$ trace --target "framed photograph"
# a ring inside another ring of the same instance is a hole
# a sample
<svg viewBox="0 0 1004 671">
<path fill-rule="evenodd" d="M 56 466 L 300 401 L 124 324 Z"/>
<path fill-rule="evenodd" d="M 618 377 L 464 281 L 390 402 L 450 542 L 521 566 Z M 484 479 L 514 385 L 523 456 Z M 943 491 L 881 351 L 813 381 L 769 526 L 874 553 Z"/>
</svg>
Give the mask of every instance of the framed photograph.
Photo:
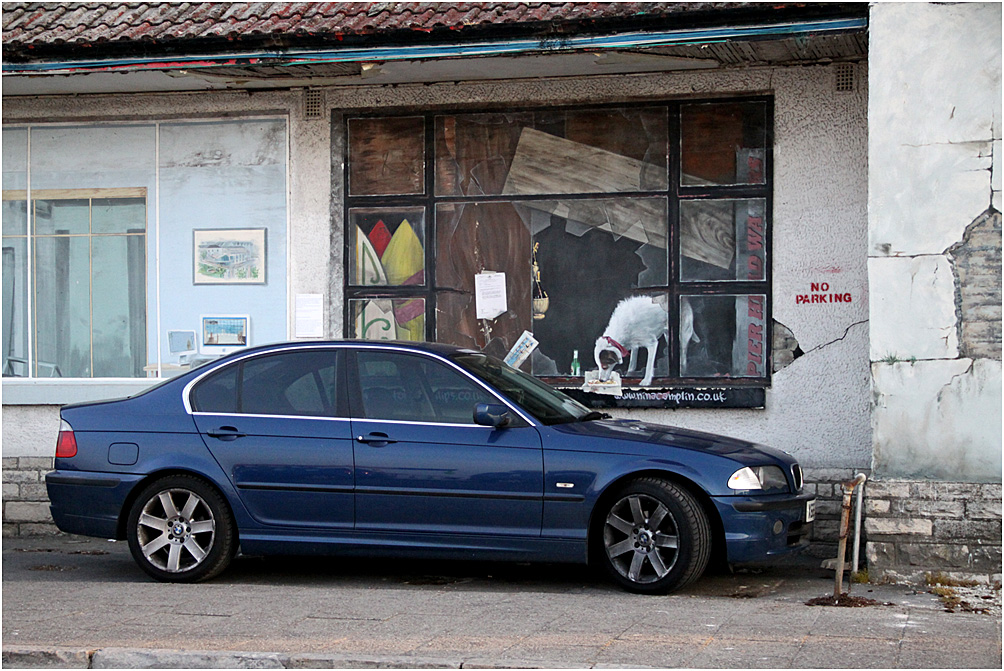
<svg viewBox="0 0 1004 671">
<path fill-rule="evenodd" d="M 195 229 L 193 233 L 194 285 L 220 284 L 266 284 L 266 227 L 254 229 Z"/>
</svg>

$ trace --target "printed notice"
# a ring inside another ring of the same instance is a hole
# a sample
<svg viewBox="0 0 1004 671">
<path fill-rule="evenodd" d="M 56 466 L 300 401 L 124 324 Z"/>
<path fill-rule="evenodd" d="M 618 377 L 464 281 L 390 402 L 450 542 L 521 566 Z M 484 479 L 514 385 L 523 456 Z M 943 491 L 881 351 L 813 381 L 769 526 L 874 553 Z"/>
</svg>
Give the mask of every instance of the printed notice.
<svg viewBox="0 0 1004 671">
<path fill-rule="evenodd" d="M 530 355 L 539 343 L 529 331 L 524 331 L 520 337 L 508 353 L 504 360 L 506 364 L 514 368 L 518 368 Z"/>
<path fill-rule="evenodd" d="M 295 338 L 320 338 L 324 337 L 323 324 L 323 294 L 296 294 L 295 299 Z"/>
<path fill-rule="evenodd" d="M 493 319 L 507 311 L 506 276 L 504 272 L 496 272 L 486 271 L 475 275 L 476 319 Z"/>
</svg>

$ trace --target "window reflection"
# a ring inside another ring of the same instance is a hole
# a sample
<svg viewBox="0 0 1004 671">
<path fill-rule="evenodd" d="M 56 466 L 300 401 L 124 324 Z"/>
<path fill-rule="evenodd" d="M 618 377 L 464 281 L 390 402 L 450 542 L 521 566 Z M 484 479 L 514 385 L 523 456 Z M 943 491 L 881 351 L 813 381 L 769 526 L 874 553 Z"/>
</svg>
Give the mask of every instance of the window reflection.
<svg viewBox="0 0 1004 671">
<path fill-rule="evenodd" d="M 766 361 L 769 356 L 766 318 L 766 295 L 689 295 L 680 298 L 680 344 L 681 376 L 686 377 L 766 377 Z"/>
<path fill-rule="evenodd" d="M 423 193 L 424 173 L 424 119 L 417 117 L 407 118 L 356 119 L 349 120 L 349 195 L 386 195 Z"/>
<path fill-rule="evenodd" d="M 716 103 L 683 105 L 681 109 L 681 134 L 682 168 L 681 183 L 686 186 L 751 184 L 764 184 L 766 179 L 765 153 L 766 139 L 766 105 L 760 101 L 739 103 Z"/>
<path fill-rule="evenodd" d="M 765 279 L 766 250 L 766 202 L 762 199 L 738 199 L 734 200 L 684 200 L 680 206 L 680 227 L 681 279 L 685 281 L 723 281 L 727 280 L 758 281 Z"/>
<path fill-rule="evenodd" d="M 476 195 L 622 192 L 665 189 L 667 182 L 667 110 L 661 106 L 653 108 L 443 116 L 436 118 L 436 195 Z"/>
</svg>

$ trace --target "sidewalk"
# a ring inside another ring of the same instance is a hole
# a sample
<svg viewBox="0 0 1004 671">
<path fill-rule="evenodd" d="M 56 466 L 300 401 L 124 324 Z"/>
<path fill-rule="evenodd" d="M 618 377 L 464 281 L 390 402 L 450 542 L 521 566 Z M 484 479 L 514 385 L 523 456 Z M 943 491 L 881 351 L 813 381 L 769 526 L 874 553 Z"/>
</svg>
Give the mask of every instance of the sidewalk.
<svg viewBox="0 0 1004 671">
<path fill-rule="evenodd" d="M 134 565 L 125 544 L 63 535 L 55 538 L 7 538 L 3 544 L 3 667 L 85 668 L 523 668 L 695 667 L 699 668 L 1001 668 L 1001 616 L 947 611 L 936 595 L 904 586 L 854 585 L 851 594 L 887 604 L 855 608 L 811 607 L 805 601 L 833 593 L 832 572 L 819 570 L 813 560 L 759 571 L 709 575 L 685 591 L 658 598 L 623 593 L 579 566 L 319 559 L 239 559 L 217 580 L 196 586 L 153 583 Z"/>
</svg>

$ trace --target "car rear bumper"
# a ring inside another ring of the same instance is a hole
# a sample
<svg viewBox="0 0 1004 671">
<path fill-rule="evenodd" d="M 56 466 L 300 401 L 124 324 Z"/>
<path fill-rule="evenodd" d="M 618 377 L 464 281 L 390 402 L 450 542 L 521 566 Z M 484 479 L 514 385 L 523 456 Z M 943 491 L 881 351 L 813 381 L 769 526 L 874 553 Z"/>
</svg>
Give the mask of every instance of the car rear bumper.
<svg viewBox="0 0 1004 671">
<path fill-rule="evenodd" d="M 57 470 L 47 474 L 45 480 L 53 519 L 59 529 L 68 533 L 105 538 L 119 538 L 119 516 L 127 495 L 144 476 L 112 473 L 101 473 Z"/>
<path fill-rule="evenodd" d="M 799 552 L 808 547 L 813 522 L 806 519 L 807 504 L 816 500 L 813 494 L 745 497 L 715 497 L 714 502 L 722 519 L 729 563 L 756 562 Z"/>
</svg>

